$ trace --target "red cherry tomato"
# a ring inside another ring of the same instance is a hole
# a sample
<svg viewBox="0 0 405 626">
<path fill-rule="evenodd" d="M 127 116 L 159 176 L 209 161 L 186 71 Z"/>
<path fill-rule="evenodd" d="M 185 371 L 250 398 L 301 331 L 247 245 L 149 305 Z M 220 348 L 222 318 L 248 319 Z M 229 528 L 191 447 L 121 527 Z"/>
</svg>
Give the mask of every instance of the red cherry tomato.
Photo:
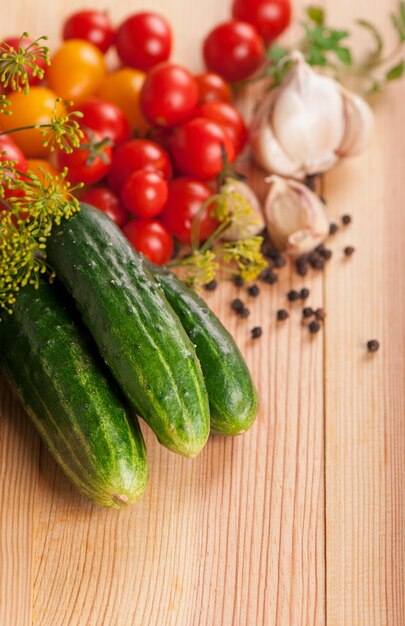
<svg viewBox="0 0 405 626">
<path fill-rule="evenodd" d="M 232 91 L 230 85 L 218 74 L 211 72 L 205 72 L 195 77 L 197 84 L 199 96 L 198 101 L 201 103 L 217 101 L 230 102 L 232 101 Z"/>
<path fill-rule="evenodd" d="M 18 51 L 20 46 L 24 49 L 26 49 L 32 44 L 33 40 L 28 37 L 11 37 L 1 41 L 0 46 L 0 55 L 4 52 L 11 51 Z M 29 84 L 31 86 L 37 85 L 40 81 L 40 79 L 37 75 L 33 75 L 33 70 L 30 68 L 26 68 L 28 76 Z M 47 66 L 47 65 L 44 59 L 38 56 L 35 60 L 35 64 L 41 69 L 45 71 Z M 21 86 L 21 81 L 20 83 L 17 79 L 17 83 Z M 10 85 L 7 87 L 10 88 Z"/>
<path fill-rule="evenodd" d="M 236 20 L 232 20 L 219 25 L 210 32 L 204 41 L 203 52 L 207 67 L 212 71 L 220 74 L 230 82 L 244 80 L 253 74 L 259 66 L 264 56 L 264 48 L 263 43 L 257 31 L 251 24 Z"/>
<path fill-rule="evenodd" d="M 267 44 L 271 43 L 275 39 L 286 29 L 290 22 L 291 18 L 291 4 L 289 0 L 234 0 L 232 10 L 233 17 L 236 19 L 246 21 L 254 26 Z"/>
<path fill-rule="evenodd" d="M 9 161 L 15 162 L 15 170 L 22 173 L 26 172 L 28 168 L 28 163 L 22 151 L 10 136 L 6 135 L 0 135 L 0 162 Z M 22 190 L 7 189 L 7 185 L 3 184 L 4 194 L 5 199 L 12 197 L 21 197 L 25 195 Z M 11 174 L 12 179 L 20 178 L 19 174 L 15 175 Z M 0 205 L 0 211 L 5 208 Z"/>
<path fill-rule="evenodd" d="M 247 136 L 247 129 L 241 113 L 232 105 L 224 102 L 209 102 L 198 107 L 197 112 L 198 116 L 210 119 L 216 122 L 220 125 L 231 141 L 235 149 L 235 154 L 239 154 L 245 145 Z"/>
<path fill-rule="evenodd" d="M 190 117 L 197 103 L 198 97 L 197 83 L 188 70 L 178 65 L 163 63 L 153 68 L 148 74 L 141 90 L 141 106 L 145 116 L 151 123 L 159 126 L 172 127 L 184 121 Z"/>
<path fill-rule="evenodd" d="M 170 160 L 166 151 L 154 142 L 142 139 L 135 139 L 124 143 L 117 147 L 113 155 L 111 167 L 108 176 L 108 184 L 116 193 L 120 193 L 121 188 L 125 180 L 129 174 L 140 169 L 149 168 L 162 172 L 163 177 L 167 179 L 171 177 L 172 171 Z"/>
<path fill-rule="evenodd" d="M 187 175 L 205 180 L 213 179 L 221 170 L 223 166 L 224 149 L 228 162 L 232 162 L 235 156 L 235 150 L 232 143 L 223 129 L 215 121 L 198 117 L 187 122 L 178 128 L 172 139 L 172 154 L 174 162 L 179 171 Z"/>
<path fill-rule="evenodd" d="M 114 41 L 115 33 L 107 13 L 103 11 L 91 10 L 82 10 L 71 15 L 64 24 L 63 29 L 63 40 L 74 39 L 80 39 L 88 41 L 99 48 L 104 54 Z"/>
<path fill-rule="evenodd" d="M 202 207 L 205 202 L 212 196 L 212 192 L 206 184 L 198 180 L 184 177 L 185 178 L 179 178 L 169 183 L 169 194 L 167 202 L 163 211 L 160 215 L 160 221 L 166 226 L 167 230 L 171 233 L 180 241 L 185 244 L 191 244 L 191 231 L 193 220 Z M 217 220 L 210 216 L 210 207 L 207 207 L 203 213 L 200 223 L 199 232 L 199 237 L 200 241 L 206 240 L 214 231 L 218 225 Z"/>
<path fill-rule="evenodd" d="M 162 211 L 168 196 L 168 186 L 166 180 L 156 171 L 143 169 L 134 172 L 125 179 L 121 192 L 121 196 L 123 203 L 130 213 L 138 217 L 150 218 L 158 215 Z"/>
<path fill-rule="evenodd" d="M 151 219 L 132 219 L 123 228 L 123 232 L 137 251 L 142 253 L 147 258 L 155 264 L 162 265 L 169 261 L 173 252 L 173 239 L 171 235 L 159 221 Z"/>
<path fill-rule="evenodd" d="M 137 68 L 146 71 L 161 62 L 167 61 L 170 56 L 172 39 L 171 30 L 169 25 L 163 17 L 154 13 L 142 12 L 130 16 L 119 26 L 117 30 L 115 43 L 119 57 L 124 65 Z"/>
<path fill-rule="evenodd" d="M 100 135 L 93 130 L 91 136 L 85 132 L 81 142 L 81 148 L 75 149 L 72 153 L 68 154 L 58 150 L 56 157 L 58 169 L 68 168 L 68 180 L 75 184 L 81 182 L 88 184 L 92 184 L 102 179 L 107 173 L 110 168 L 112 154 L 112 150 L 110 146 L 99 146 L 98 144 L 102 139 Z"/>
<path fill-rule="evenodd" d="M 84 116 L 81 118 L 77 118 L 78 123 L 82 126 L 98 131 L 103 138 L 107 136 L 113 143 L 118 144 L 129 139 L 131 135 L 131 131 L 129 122 L 124 113 L 116 104 L 99 98 L 93 98 L 74 106 L 74 110 L 80 111 Z"/>
<path fill-rule="evenodd" d="M 90 204 L 103 212 L 121 228 L 128 220 L 128 214 L 116 194 L 107 187 L 95 187 L 85 192 L 81 197 L 81 201 Z"/>
</svg>

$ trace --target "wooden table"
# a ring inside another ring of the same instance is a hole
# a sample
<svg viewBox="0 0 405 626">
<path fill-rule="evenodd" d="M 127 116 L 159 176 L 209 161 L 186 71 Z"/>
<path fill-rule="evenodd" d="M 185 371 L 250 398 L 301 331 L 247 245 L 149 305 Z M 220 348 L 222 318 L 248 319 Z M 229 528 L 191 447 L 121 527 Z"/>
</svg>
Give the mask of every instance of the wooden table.
<svg viewBox="0 0 405 626">
<path fill-rule="evenodd" d="M 144 427 L 151 470 L 150 484 L 143 500 L 128 510 L 114 512 L 97 509 L 78 496 L 48 454 L 25 414 L 4 383 L 0 391 L 1 508 L 0 626 L 365 626 L 405 626 L 405 450 L 404 413 L 405 296 L 403 272 L 405 259 L 404 120 L 405 80 L 374 101 L 378 127 L 372 147 L 365 155 L 342 164 L 325 178 L 330 217 L 351 213 L 355 221 L 333 239 L 334 258 L 325 273 L 303 280 L 285 268 L 277 285 L 264 288 L 248 321 L 237 322 L 228 305 L 237 288 L 227 287 L 208 297 L 210 303 L 236 337 L 251 368 L 260 392 L 261 410 L 252 431 L 237 439 L 212 438 L 198 459 L 184 460 L 160 447 L 148 429 Z M 150 0 L 139 2 L 105 0 L 100 6 L 110 7 L 115 21 L 140 8 L 156 9 L 169 17 L 175 32 L 175 57 L 197 71 L 201 67 L 200 40 L 212 25 L 230 14 L 228 0 Z M 86 0 L 16 0 L 7 3 L 7 12 L 2 15 L 2 33 L 50 34 L 51 44 L 57 41 L 61 21 L 70 11 L 97 3 Z M 277 325 L 274 312 L 285 303 L 286 290 L 305 285 L 311 289 L 310 305 L 326 307 L 327 316 L 322 334 L 311 339 L 300 323 L 299 307 L 292 306 L 290 321 Z M 353 17 L 362 16 L 376 21 L 393 41 L 387 14 L 397 2 L 373 0 L 323 2 L 335 24 L 346 26 Z M 364 343 L 374 336 L 382 342 L 380 351 L 370 357 Z M 264 335 L 258 342 L 248 338 L 251 326 L 262 324 Z M 347 243 L 356 246 L 356 254 L 348 263 L 341 251 Z"/>
</svg>

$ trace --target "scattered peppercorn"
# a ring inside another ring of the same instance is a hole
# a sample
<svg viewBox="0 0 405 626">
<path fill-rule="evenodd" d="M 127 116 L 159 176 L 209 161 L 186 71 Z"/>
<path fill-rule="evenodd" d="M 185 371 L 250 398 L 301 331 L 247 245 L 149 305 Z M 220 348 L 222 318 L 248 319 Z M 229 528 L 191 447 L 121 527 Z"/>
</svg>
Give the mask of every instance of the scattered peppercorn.
<svg viewBox="0 0 405 626">
<path fill-rule="evenodd" d="M 274 266 L 279 269 L 285 266 L 287 262 L 285 258 L 281 256 L 279 256 L 274 259 Z"/>
<path fill-rule="evenodd" d="M 238 298 L 235 299 L 231 301 L 231 307 L 235 312 L 240 313 L 242 312 L 245 307 L 244 308 L 244 303 Z"/>
<path fill-rule="evenodd" d="M 321 327 L 319 322 L 314 320 L 313 321 L 312 320 L 308 326 L 308 329 L 310 333 L 314 334 L 318 332 L 320 332 L 319 331 Z"/>
<path fill-rule="evenodd" d="M 300 298 L 304 300 L 308 298 L 310 294 L 310 293 L 309 289 L 305 288 L 302 288 L 300 292 Z"/>
<path fill-rule="evenodd" d="M 208 291 L 215 291 L 218 285 L 217 281 L 216 280 L 212 280 L 203 286 Z"/>
<path fill-rule="evenodd" d="M 280 257 L 280 253 L 276 248 L 272 247 L 271 249 L 270 247 L 266 255 L 267 256 L 272 260 L 274 261 Z"/>
<path fill-rule="evenodd" d="M 253 339 L 258 338 L 262 335 L 262 328 L 259 326 L 255 327 L 251 330 L 251 336 Z"/>
<path fill-rule="evenodd" d="M 298 291 L 294 290 L 290 290 L 287 294 L 287 297 L 290 302 L 292 302 L 296 301 L 300 298 L 300 294 Z"/>
<path fill-rule="evenodd" d="M 369 340 L 367 343 L 367 348 L 369 352 L 375 352 L 379 350 L 380 345 L 378 341 L 379 340 L 374 339 L 373 340 Z"/>
<path fill-rule="evenodd" d="M 353 246 L 346 246 L 344 249 L 344 253 L 346 256 L 350 256 L 354 253 L 355 249 Z"/>
<path fill-rule="evenodd" d="M 351 223 L 352 219 L 352 217 L 350 215 L 346 214 L 342 216 L 341 220 L 344 225 L 347 225 Z"/>
<path fill-rule="evenodd" d="M 250 315 L 250 311 L 247 307 L 243 307 L 243 308 L 239 313 L 240 317 L 242 318 L 246 318 Z"/>
<path fill-rule="evenodd" d="M 236 275 L 238 276 L 235 276 L 234 281 L 233 281 L 235 286 L 240 287 L 242 287 L 243 286 L 245 281 L 244 280 L 240 275 Z"/>
<path fill-rule="evenodd" d="M 301 276 L 306 276 L 308 272 L 308 261 L 306 257 L 299 257 L 296 261 L 296 269 L 297 273 Z"/>
<path fill-rule="evenodd" d="M 305 307 L 302 312 L 304 318 L 308 318 L 312 316 L 314 313 L 313 309 L 310 307 Z"/>
<path fill-rule="evenodd" d="M 335 223 L 331 223 L 329 229 L 329 235 L 335 235 L 338 229 L 338 225 Z"/>
<path fill-rule="evenodd" d="M 333 252 L 332 254 L 332 250 L 328 249 L 324 249 L 321 255 L 324 260 L 327 261 L 331 259 Z"/>
<path fill-rule="evenodd" d="M 320 321 L 324 320 L 326 315 L 326 314 L 324 310 L 325 309 L 319 308 L 314 311 L 314 312 L 316 319 Z"/>
<path fill-rule="evenodd" d="M 286 320 L 289 316 L 289 315 L 288 311 L 284 309 L 281 309 L 277 311 L 277 319 L 278 321 L 282 321 Z"/>
<path fill-rule="evenodd" d="M 320 255 L 316 254 L 317 255 L 309 255 L 311 256 L 310 263 L 311 267 L 316 270 L 323 270 L 324 268 L 324 264 L 325 264 L 324 260 Z"/>
<path fill-rule="evenodd" d="M 277 274 L 270 269 L 266 269 L 260 274 L 260 279 L 264 282 L 271 285 L 275 284 L 277 282 L 278 278 Z"/>
<path fill-rule="evenodd" d="M 260 292 L 260 288 L 255 284 L 251 286 L 247 290 L 250 296 L 256 297 L 258 296 Z"/>
</svg>

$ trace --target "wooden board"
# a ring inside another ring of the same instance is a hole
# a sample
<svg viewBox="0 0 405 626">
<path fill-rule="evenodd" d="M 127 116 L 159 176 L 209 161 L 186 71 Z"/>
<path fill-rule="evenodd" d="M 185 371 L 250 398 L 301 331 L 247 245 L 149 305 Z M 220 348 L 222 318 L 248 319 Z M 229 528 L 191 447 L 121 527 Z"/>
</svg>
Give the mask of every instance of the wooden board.
<svg viewBox="0 0 405 626">
<path fill-rule="evenodd" d="M 237 289 L 227 285 L 207 299 L 236 338 L 245 355 L 259 389 L 262 406 L 256 423 L 248 434 L 235 439 L 212 438 L 198 459 L 184 460 L 162 449 L 144 427 L 152 477 L 145 497 L 139 504 L 120 512 L 101 511 L 77 495 L 46 452 L 29 421 L 3 381 L 0 390 L 0 624 L 6 626 L 354 626 L 405 625 L 405 440 L 404 415 L 405 293 L 402 276 L 405 259 L 405 225 L 403 175 L 405 164 L 404 104 L 405 81 L 374 100 L 378 124 L 373 145 L 365 155 L 342 164 L 326 177 L 326 194 L 331 217 L 350 212 L 355 221 L 333 241 L 334 259 L 324 274 L 301 279 L 285 268 L 277 285 L 264 287 L 260 298 L 250 304 L 253 313 L 247 321 L 236 321 L 228 306 Z M 108 0 L 99 5 L 110 9 L 116 23 L 131 10 L 154 9 L 166 15 L 175 29 L 175 57 L 196 71 L 201 68 L 200 41 L 211 26 L 229 15 L 228 1 L 149 0 L 144 3 Z M 2 33 L 49 34 L 51 43 L 57 43 L 61 21 L 70 11 L 96 3 L 68 0 L 13 0 L 2 17 Z M 323 333 L 312 340 L 300 323 L 299 307 L 293 305 L 289 322 L 276 325 L 275 311 L 286 304 L 285 291 L 305 285 L 311 289 L 310 305 L 326 307 L 327 315 Z M 332 2 L 323 2 L 335 24 L 345 26 L 359 15 L 377 22 L 391 38 L 387 14 L 397 3 L 368 0 Z M 381 351 L 372 357 L 365 352 L 365 341 L 376 336 L 381 342 Z M 248 335 L 255 324 L 263 325 L 263 337 L 254 343 Z M 352 243 L 357 249 L 350 263 L 343 258 L 342 247 Z"/>
</svg>

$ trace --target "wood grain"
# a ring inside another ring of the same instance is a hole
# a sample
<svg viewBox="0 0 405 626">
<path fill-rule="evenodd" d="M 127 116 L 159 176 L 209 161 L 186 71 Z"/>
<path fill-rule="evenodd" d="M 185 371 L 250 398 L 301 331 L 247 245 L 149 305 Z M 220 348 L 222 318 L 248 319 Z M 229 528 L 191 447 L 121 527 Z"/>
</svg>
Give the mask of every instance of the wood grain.
<svg viewBox="0 0 405 626">
<path fill-rule="evenodd" d="M 144 427 L 152 478 L 143 501 L 124 512 L 107 512 L 94 507 L 77 494 L 54 463 L 3 380 L 0 384 L 0 439 L 2 491 L 0 497 L 0 626 L 326 626 L 405 626 L 404 523 L 405 460 L 404 411 L 405 296 L 402 282 L 405 242 L 404 194 L 401 177 L 405 163 L 403 113 L 405 85 L 396 86 L 375 102 L 378 122 L 374 143 L 368 154 L 341 165 L 325 179 L 330 217 L 352 212 L 355 221 L 333 240 L 334 258 L 325 274 L 299 279 L 287 268 L 280 272 L 280 281 L 272 287 L 264 285 L 259 299 L 244 297 L 253 313 L 242 322 L 230 313 L 229 301 L 241 292 L 229 284 L 206 298 L 235 336 L 249 364 L 259 390 L 261 407 L 256 423 L 248 433 L 232 440 L 213 436 L 199 458 L 184 460 L 160 447 L 149 430 Z M 109 1 L 99 5 L 110 9 L 116 21 L 133 10 L 148 8 L 164 13 L 175 27 L 175 57 L 197 71 L 201 66 L 199 43 L 205 31 L 229 14 L 228 2 L 191 3 L 184 0 L 159 0 L 137 3 Z M 30 0 L 15 0 L 2 20 L 3 33 L 47 33 L 55 44 L 63 17 L 79 7 L 94 6 L 94 2 L 36 0 L 35 11 Z M 286 305 L 285 292 L 305 285 L 311 289 L 310 306 L 326 306 L 327 318 L 322 335 L 312 338 L 300 323 L 300 306 L 292 305 L 288 322 L 276 323 L 275 310 Z M 344 26 L 359 14 L 382 24 L 393 2 L 342 0 L 339 4 L 324 2 L 335 22 Z M 366 353 L 365 342 L 374 336 L 381 341 L 381 351 L 371 357 Z M 259 342 L 250 340 L 250 329 L 259 323 L 265 332 Z M 356 247 L 355 257 L 348 263 L 341 250 L 349 243 Z"/>
</svg>

